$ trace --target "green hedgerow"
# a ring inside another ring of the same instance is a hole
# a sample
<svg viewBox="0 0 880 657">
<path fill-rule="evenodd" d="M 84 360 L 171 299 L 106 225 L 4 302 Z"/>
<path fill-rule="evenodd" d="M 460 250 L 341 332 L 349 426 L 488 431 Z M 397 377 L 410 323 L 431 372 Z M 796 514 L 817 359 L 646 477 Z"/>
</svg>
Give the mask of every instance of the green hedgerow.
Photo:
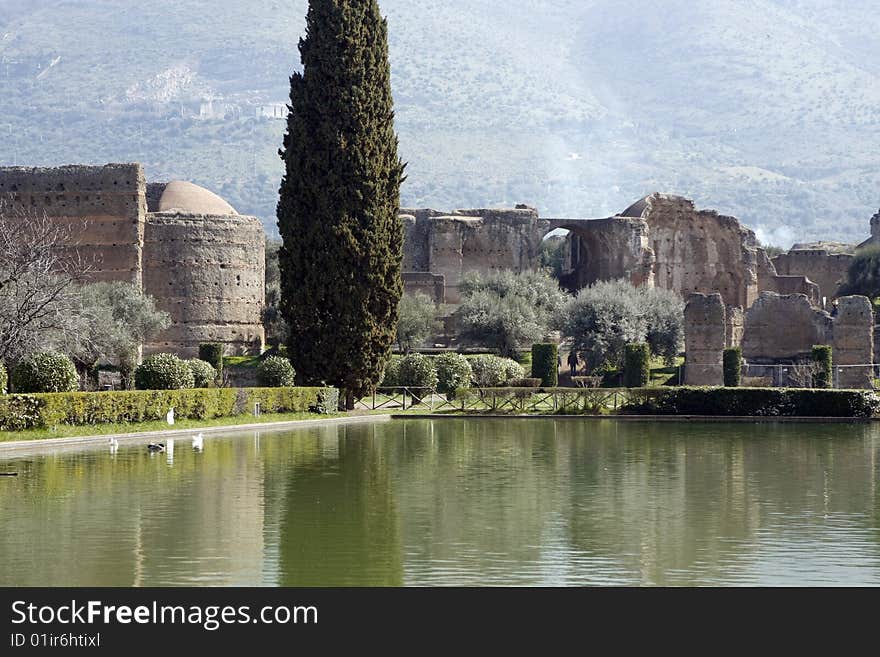
<svg viewBox="0 0 880 657">
<path fill-rule="evenodd" d="M 399 381 L 401 386 L 431 388 L 436 388 L 438 381 L 438 376 L 433 359 L 428 356 L 417 353 L 413 353 L 405 356 L 401 359 L 399 367 Z"/>
<path fill-rule="evenodd" d="M 740 347 L 733 347 L 724 350 L 723 355 L 723 379 L 725 387 L 738 387 L 741 385 L 742 371 L 742 351 Z"/>
<path fill-rule="evenodd" d="M 209 388 L 213 386 L 217 377 L 217 371 L 210 363 L 200 359 L 190 359 L 185 362 L 192 372 L 194 379 L 194 388 Z"/>
<path fill-rule="evenodd" d="M 628 388 L 639 388 L 646 387 L 650 379 L 650 346 L 646 343 L 633 343 L 625 345 L 624 358 L 624 385 Z"/>
<path fill-rule="evenodd" d="M 72 360 L 66 355 L 54 352 L 42 352 L 33 355 L 19 363 L 13 371 L 12 382 L 17 393 L 27 393 L 72 392 L 77 390 L 79 386 L 78 376 Z"/>
<path fill-rule="evenodd" d="M 472 375 L 472 368 L 467 358 L 461 354 L 448 352 L 438 356 L 433 360 L 436 367 L 438 381 L 437 388 L 438 392 L 454 396 L 456 389 L 470 386 Z"/>
<path fill-rule="evenodd" d="M 531 364 L 532 378 L 537 378 L 541 379 L 541 385 L 545 387 L 556 387 L 558 384 L 558 345 L 551 343 L 540 343 L 532 345 Z"/>
<path fill-rule="evenodd" d="M 293 387 L 295 384 L 295 370 L 289 359 L 281 356 L 269 356 L 258 365 L 257 372 L 258 380 L 261 386 L 268 387 Z"/>
<path fill-rule="evenodd" d="M 173 354 L 167 353 L 162 353 L 151 356 L 135 369 L 135 387 L 140 390 L 167 390 L 190 389 L 196 387 L 193 372 L 187 363 Z"/>
</svg>

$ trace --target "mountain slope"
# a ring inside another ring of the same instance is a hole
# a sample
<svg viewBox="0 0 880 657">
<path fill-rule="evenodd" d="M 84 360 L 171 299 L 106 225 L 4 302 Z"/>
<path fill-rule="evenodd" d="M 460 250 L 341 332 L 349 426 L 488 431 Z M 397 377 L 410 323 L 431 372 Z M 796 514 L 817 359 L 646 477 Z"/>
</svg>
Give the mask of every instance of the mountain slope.
<svg viewBox="0 0 880 657">
<path fill-rule="evenodd" d="M 832 3 L 821 0 L 664 0 L 663 5 L 627 0 L 381 0 L 390 24 L 392 65 L 402 154 L 410 163 L 404 205 L 446 208 L 531 203 L 545 215 L 604 216 L 655 190 L 680 193 L 747 221 L 766 241 L 784 244 L 821 238 L 857 241 L 868 233 L 868 219 L 880 204 L 877 155 L 880 145 L 880 20 L 869 0 Z M 0 9 L 0 163 L 56 164 L 70 162 L 143 161 L 151 179 L 185 178 L 217 190 L 241 211 L 258 214 L 271 231 L 281 166 L 276 153 L 285 124 L 269 117 L 286 101 L 288 75 L 298 64 L 297 41 L 305 23 L 306 0 L 150 0 L 5 0 Z"/>
</svg>

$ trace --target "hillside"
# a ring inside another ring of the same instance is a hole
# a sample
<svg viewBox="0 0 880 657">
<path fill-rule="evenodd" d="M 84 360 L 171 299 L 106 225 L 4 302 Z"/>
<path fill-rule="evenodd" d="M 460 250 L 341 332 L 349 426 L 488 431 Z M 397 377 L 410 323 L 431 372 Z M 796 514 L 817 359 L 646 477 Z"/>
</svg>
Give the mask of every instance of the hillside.
<svg viewBox="0 0 880 657">
<path fill-rule="evenodd" d="M 441 208 L 533 204 L 546 216 L 604 216 L 655 190 L 680 193 L 745 221 L 766 241 L 782 245 L 819 239 L 861 241 L 880 202 L 880 19 L 869 0 L 832 3 L 821 0 L 664 0 L 662 6 L 631 0 L 381 0 L 390 23 L 392 63 L 402 155 L 410 162 L 403 205 Z M 277 153 L 285 123 L 272 117 L 287 99 L 287 78 L 298 62 L 296 44 L 304 24 L 306 0 L 150 0 L 3 0 L 0 13 L 0 164 L 45 164 L 141 160 L 151 179 L 187 178 L 218 191 L 242 212 L 255 213 L 271 231 L 280 166 Z"/>
</svg>

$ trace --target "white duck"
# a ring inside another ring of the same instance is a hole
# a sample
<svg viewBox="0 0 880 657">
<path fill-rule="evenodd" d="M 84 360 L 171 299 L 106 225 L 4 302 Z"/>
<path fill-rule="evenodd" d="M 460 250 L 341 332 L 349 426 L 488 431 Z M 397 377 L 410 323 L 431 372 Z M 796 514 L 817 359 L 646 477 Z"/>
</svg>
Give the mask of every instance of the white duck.
<svg viewBox="0 0 880 657">
<path fill-rule="evenodd" d="M 118 440 L 114 437 L 110 437 L 108 442 L 111 454 L 115 454 L 118 449 L 119 444 Z"/>
<path fill-rule="evenodd" d="M 192 448 L 196 450 L 201 451 L 203 448 L 204 443 L 203 442 L 203 435 L 201 432 L 192 437 Z"/>
</svg>

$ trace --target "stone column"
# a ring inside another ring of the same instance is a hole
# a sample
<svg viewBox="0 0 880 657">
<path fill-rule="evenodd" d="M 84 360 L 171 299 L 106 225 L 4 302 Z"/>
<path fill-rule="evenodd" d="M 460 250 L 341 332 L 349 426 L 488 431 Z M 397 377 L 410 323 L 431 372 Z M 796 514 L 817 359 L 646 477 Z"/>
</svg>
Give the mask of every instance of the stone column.
<svg viewBox="0 0 880 657">
<path fill-rule="evenodd" d="M 708 294 L 695 293 L 690 296 L 684 311 L 684 326 L 686 350 L 685 376 L 684 383 L 690 386 L 723 386 L 723 352 L 726 340 L 726 328 L 725 305 L 720 293 Z"/>
<path fill-rule="evenodd" d="M 833 362 L 838 389 L 870 389 L 872 385 L 872 376 L 873 348 L 874 334 L 873 309 L 867 297 L 861 296 L 847 296 L 838 299 L 838 314 L 834 317 L 832 332 Z M 866 365 L 863 367 L 846 367 L 852 365 Z"/>
</svg>

